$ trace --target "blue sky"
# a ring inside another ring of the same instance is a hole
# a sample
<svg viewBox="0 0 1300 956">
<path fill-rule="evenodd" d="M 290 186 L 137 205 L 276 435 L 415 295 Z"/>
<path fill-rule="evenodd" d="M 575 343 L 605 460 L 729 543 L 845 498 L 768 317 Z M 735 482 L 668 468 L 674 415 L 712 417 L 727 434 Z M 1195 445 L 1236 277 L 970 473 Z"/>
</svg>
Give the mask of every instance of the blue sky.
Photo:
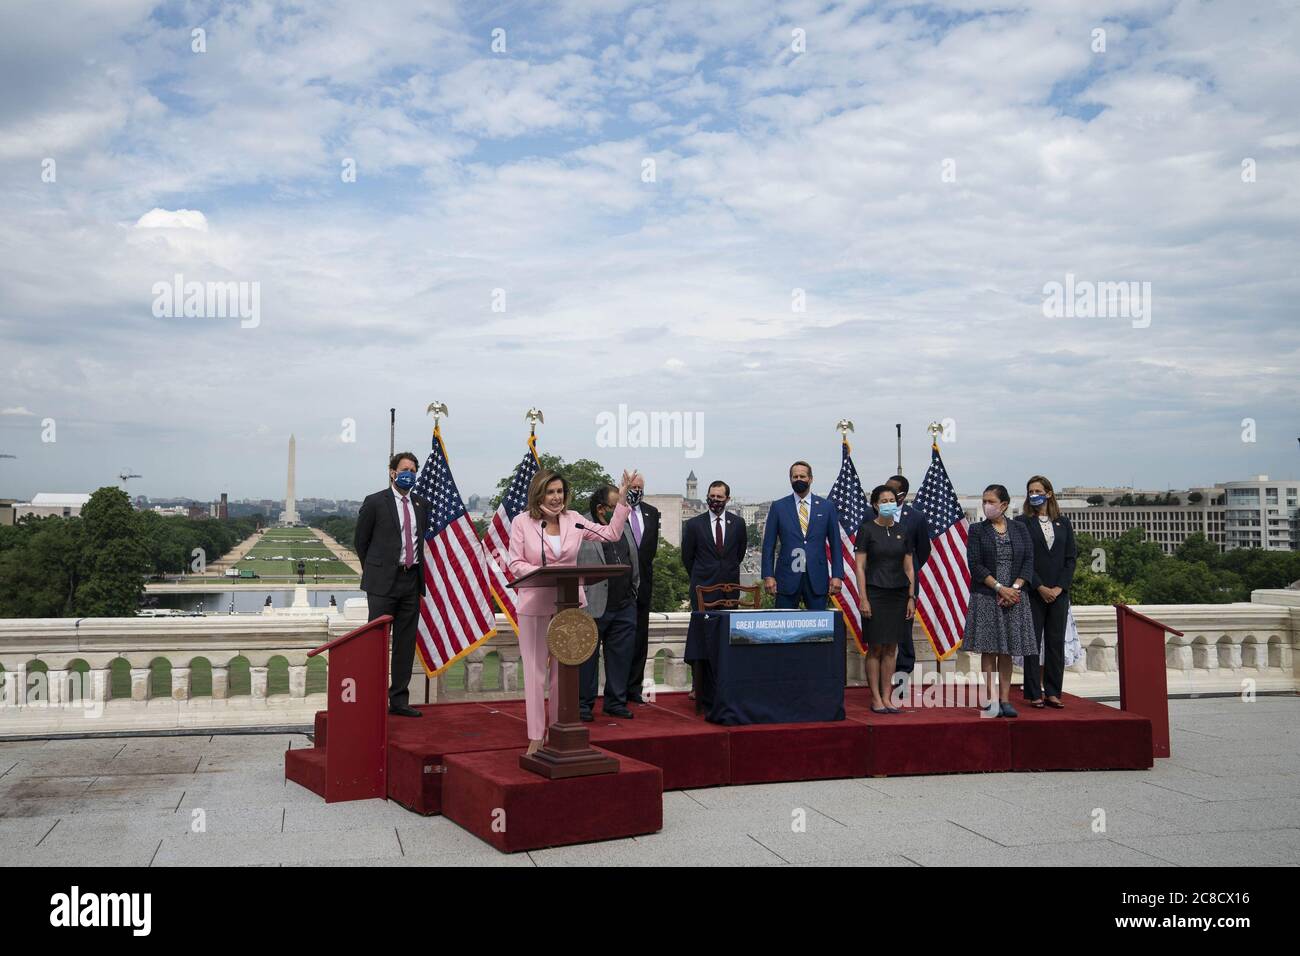
<svg viewBox="0 0 1300 956">
<path fill-rule="evenodd" d="M 0 497 L 94 489 L 128 466 L 143 475 L 132 489 L 154 495 L 282 495 L 285 441 L 298 435 L 299 494 L 358 498 L 384 480 L 388 407 L 398 408 L 400 446 L 426 449 L 430 400 L 451 406 L 444 432 L 461 489 L 487 492 L 520 455 L 526 408 L 543 407 L 542 448 L 647 472 L 649 491 L 680 491 L 686 472 L 728 479 L 740 498 L 781 494 L 789 460 L 808 458 L 824 492 L 839 460 L 835 421 L 853 419 L 855 457 L 864 479 L 893 472 L 893 423 L 904 423 L 904 469 L 919 478 L 927 457 L 926 422 L 952 417 L 958 438 L 943 449 L 953 479 L 966 491 L 1046 473 L 1057 483 L 1180 487 L 1259 474 L 1300 476 L 1297 278 L 1300 18 L 1292 5 L 1172 2 L 1026 3 L 1017 5 L 787 2 L 317 3 L 15 2 L 0 8 L 0 450 Z M 1070 273 L 1087 282 L 1151 282 L 1152 321 L 1044 317 L 1043 286 Z M 704 451 L 598 447 L 596 416 L 619 407 L 704 416 Z M 179 273 L 193 281 L 258 283 L 260 321 L 154 316 L 152 286 Z M 207 52 L 191 52 L 192 29 L 206 30 Z M 350 157 L 357 181 L 339 177 Z"/>
</svg>

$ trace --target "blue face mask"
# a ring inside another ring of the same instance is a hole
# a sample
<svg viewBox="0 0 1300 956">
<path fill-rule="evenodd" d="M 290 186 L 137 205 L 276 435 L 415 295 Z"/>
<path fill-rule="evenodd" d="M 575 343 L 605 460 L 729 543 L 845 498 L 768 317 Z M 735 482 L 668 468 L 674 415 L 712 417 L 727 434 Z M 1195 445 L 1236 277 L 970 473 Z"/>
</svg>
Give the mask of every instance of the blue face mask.
<svg viewBox="0 0 1300 956">
<path fill-rule="evenodd" d="M 414 471 L 402 471 L 397 473 L 393 483 L 399 488 L 404 491 L 408 491 L 416 485 L 417 477 Z"/>
<path fill-rule="evenodd" d="M 1029 504 L 1035 507 L 1039 507 L 1045 504 L 1047 500 L 1047 496 L 1040 494 L 1029 495 L 1028 500 Z"/>
<path fill-rule="evenodd" d="M 887 502 L 879 505 L 879 512 L 880 516 L 889 519 L 897 519 L 899 512 L 899 505 L 894 502 Z"/>
</svg>

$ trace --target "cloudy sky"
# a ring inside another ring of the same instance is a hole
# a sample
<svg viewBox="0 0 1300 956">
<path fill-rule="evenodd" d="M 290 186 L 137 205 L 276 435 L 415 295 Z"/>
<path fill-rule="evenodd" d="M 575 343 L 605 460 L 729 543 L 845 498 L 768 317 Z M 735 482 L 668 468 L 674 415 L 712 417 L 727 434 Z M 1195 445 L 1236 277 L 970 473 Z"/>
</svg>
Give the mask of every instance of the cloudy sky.
<svg viewBox="0 0 1300 956">
<path fill-rule="evenodd" d="M 528 407 L 543 408 L 542 449 L 645 470 L 650 492 L 681 491 L 686 473 L 730 479 L 735 495 L 756 500 L 786 491 L 785 465 L 808 457 L 824 493 L 838 465 L 837 419 L 852 419 L 855 460 L 867 483 L 894 471 L 894 422 L 903 423 L 905 471 L 919 481 L 928 456 L 927 421 L 951 419 L 944 459 L 962 491 L 1045 473 L 1057 483 L 1183 487 L 1263 473 L 1300 478 L 1300 17 L 1293 3 L 1139 2 L 968 4 L 572 0 L 547 3 L 6 1 L 0 9 L 0 455 L 0 497 L 95 489 L 131 467 L 133 494 L 283 496 L 286 437 L 297 433 L 299 496 L 361 497 L 385 480 L 389 407 L 397 408 L 399 447 L 428 450 L 431 400 L 450 406 L 444 432 L 461 490 L 486 492 L 522 455 Z M 1070 274 L 1077 283 L 1150 282 L 1145 315 L 1044 315 L 1045 286 Z M 595 423 L 620 407 L 703 421 L 695 448 L 605 447 Z M 157 286 L 174 278 L 258 290 L 255 322 L 160 307 Z"/>
</svg>

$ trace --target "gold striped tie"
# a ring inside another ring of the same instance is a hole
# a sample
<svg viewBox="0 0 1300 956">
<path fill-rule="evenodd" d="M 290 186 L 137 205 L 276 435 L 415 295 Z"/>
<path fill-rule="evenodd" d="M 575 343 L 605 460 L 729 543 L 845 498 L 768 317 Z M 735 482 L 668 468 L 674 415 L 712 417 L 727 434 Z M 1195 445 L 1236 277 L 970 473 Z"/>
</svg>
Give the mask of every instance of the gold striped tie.
<svg viewBox="0 0 1300 956">
<path fill-rule="evenodd" d="M 807 501 L 801 500 L 799 504 L 799 518 L 802 532 L 806 537 L 809 521 L 809 515 Z"/>
</svg>

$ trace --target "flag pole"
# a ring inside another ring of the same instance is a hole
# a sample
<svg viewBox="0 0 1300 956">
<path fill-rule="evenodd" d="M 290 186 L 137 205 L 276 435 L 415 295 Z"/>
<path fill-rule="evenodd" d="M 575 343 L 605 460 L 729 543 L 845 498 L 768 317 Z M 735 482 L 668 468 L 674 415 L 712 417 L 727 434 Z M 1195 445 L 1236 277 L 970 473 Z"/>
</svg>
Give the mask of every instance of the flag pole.
<svg viewBox="0 0 1300 956">
<path fill-rule="evenodd" d="M 395 452 L 395 408 L 390 408 L 390 461 Z"/>
<path fill-rule="evenodd" d="M 896 423 L 897 457 L 897 469 L 896 474 L 902 475 L 902 458 L 901 435 L 901 423 Z"/>
</svg>

